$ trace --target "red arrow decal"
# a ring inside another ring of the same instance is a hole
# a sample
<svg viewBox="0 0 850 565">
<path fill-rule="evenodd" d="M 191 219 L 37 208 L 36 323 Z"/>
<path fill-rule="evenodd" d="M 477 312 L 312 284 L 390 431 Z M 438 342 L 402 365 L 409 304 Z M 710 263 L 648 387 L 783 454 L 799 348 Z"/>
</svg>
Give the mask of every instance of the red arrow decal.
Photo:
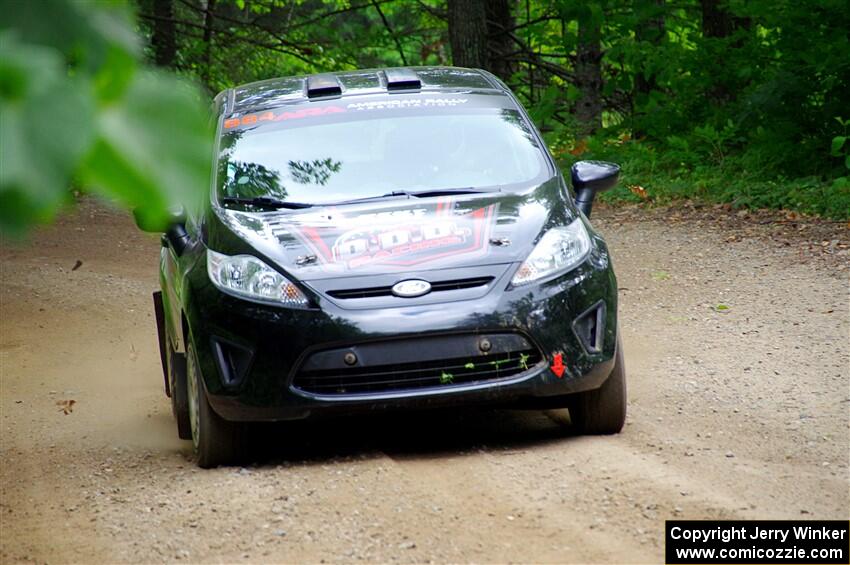
<svg viewBox="0 0 850 565">
<path fill-rule="evenodd" d="M 553 355 L 553 362 L 550 368 L 555 375 L 561 379 L 565 371 L 565 367 L 563 363 L 562 353 L 558 353 Z"/>
</svg>

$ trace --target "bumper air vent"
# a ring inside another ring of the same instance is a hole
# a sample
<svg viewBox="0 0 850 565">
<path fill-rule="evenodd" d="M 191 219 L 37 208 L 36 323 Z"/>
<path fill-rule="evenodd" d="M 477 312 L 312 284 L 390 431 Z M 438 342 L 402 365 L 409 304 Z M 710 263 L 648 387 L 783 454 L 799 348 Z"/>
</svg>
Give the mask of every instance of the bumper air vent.
<svg viewBox="0 0 850 565">
<path fill-rule="evenodd" d="M 604 301 L 600 300 L 579 316 L 573 323 L 573 331 L 587 354 L 601 353 L 604 341 L 604 329 L 606 314 L 606 306 Z"/>
<path fill-rule="evenodd" d="M 214 356 L 224 385 L 229 388 L 237 387 L 243 380 L 249 369 L 253 356 L 252 351 L 248 349 L 223 339 L 219 338 L 213 338 L 212 341 Z"/>
</svg>

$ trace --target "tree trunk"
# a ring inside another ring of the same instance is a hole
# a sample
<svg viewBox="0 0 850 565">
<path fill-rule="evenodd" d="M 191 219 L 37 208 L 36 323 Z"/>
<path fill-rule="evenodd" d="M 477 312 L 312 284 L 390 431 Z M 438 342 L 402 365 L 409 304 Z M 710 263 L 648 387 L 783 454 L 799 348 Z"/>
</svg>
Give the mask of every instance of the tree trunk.
<svg viewBox="0 0 850 565">
<path fill-rule="evenodd" d="M 728 9 L 726 0 L 700 0 L 702 12 L 702 32 L 704 38 L 720 40 L 730 37 L 739 29 L 751 29 L 751 19 L 734 16 Z M 724 81 L 724 74 L 715 76 L 715 84 L 708 89 L 707 95 L 710 100 L 716 103 L 723 104 L 727 103 L 734 99 L 734 88 L 728 80 Z M 743 45 L 744 37 L 739 37 L 729 43 L 713 47 L 714 51 L 719 53 L 728 48 L 737 49 Z"/>
<path fill-rule="evenodd" d="M 665 30 L 664 9 L 664 0 L 637 0 L 637 4 L 639 20 L 635 30 L 635 39 L 639 42 L 648 42 L 655 46 L 660 45 L 664 37 Z M 651 75 L 647 76 L 643 69 L 639 69 L 636 76 L 635 85 L 636 95 L 648 95 L 651 90 L 655 88 L 655 77 Z"/>
<path fill-rule="evenodd" d="M 515 26 L 515 20 L 511 10 L 511 2 L 507 0 L 489 0 L 486 4 L 486 22 L 487 20 L 489 70 L 507 83 L 516 69 L 514 64 L 506 58 L 514 49 L 514 44 L 508 32 Z"/>
<path fill-rule="evenodd" d="M 732 18 L 730 13 L 721 4 L 721 0 L 701 0 L 702 18 L 702 32 L 704 37 L 711 38 L 721 38 L 728 37 L 732 31 Z"/>
<path fill-rule="evenodd" d="M 166 67 L 174 67 L 177 49 L 176 42 L 176 33 L 172 0 L 153 0 L 153 13 L 155 17 L 153 21 L 151 43 L 154 54 L 154 61 L 157 66 Z"/>
<path fill-rule="evenodd" d="M 581 92 L 576 104 L 575 114 L 581 135 L 590 135 L 602 127 L 602 82 L 601 65 L 602 53 L 600 37 L 600 27 L 598 22 L 593 22 L 591 17 L 579 21 L 578 32 L 578 41 L 575 68 L 575 85 Z"/>
<path fill-rule="evenodd" d="M 204 15 L 204 21 L 203 42 L 204 44 L 203 67 L 201 71 L 201 81 L 212 91 L 210 83 L 212 60 L 212 50 L 214 38 L 213 36 L 214 14 L 216 0 L 207 0 Z"/>
<path fill-rule="evenodd" d="M 729 37 L 732 33 L 738 29 L 751 29 L 751 20 L 748 18 L 742 18 L 734 16 L 728 9 L 726 0 L 701 0 L 702 20 L 702 29 L 703 37 L 710 38 L 724 38 Z"/>
<path fill-rule="evenodd" d="M 456 66 L 478 68 L 488 68 L 487 37 L 487 0 L 448 0 L 448 23 L 449 37 L 452 54 L 452 63 Z"/>
<path fill-rule="evenodd" d="M 635 30 L 635 38 L 638 43 L 646 42 L 655 47 L 659 46 L 663 41 L 665 34 L 664 8 L 665 0 L 636 0 L 635 4 L 638 21 Z M 648 74 L 643 67 L 637 69 L 635 77 L 634 92 L 632 98 L 632 113 L 635 118 L 642 112 L 641 108 L 648 102 L 650 94 L 657 86 L 654 74 Z M 647 133 L 637 126 L 634 131 L 634 137 L 643 137 Z"/>
</svg>

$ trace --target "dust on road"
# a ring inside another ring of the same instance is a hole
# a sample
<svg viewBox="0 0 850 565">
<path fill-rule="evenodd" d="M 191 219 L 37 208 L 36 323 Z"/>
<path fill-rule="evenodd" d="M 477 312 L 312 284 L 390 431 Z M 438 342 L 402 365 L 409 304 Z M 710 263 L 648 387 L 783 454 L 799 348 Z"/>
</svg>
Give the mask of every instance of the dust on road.
<svg viewBox="0 0 850 565">
<path fill-rule="evenodd" d="M 0 404 L 2 432 L 0 480 L 0 560 L 4 562 L 215 562 L 300 561 L 661 562 L 665 518 L 847 519 L 850 509 L 848 450 L 850 442 L 850 320 L 846 226 L 840 224 L 764 225 L 734 216 L 728 224 L 711 219 L 727 212 L 708 209 L 684 218 L 665 211 L 600 211 L 596 222 L 612 249 L 621 289 L 621 316 L 630 391 L 629 421 L 622 434 L 612 437 L 571 437 L 565 413 L 482 410 L 459 410 L 291 424 L 261 431 L 268 447 L 257 453 L 255 465 L 202 471 L 193 467 L 188 443 L 179 441 L 163 391 L 150 298 L 157 282 L 158 239 L 137 232 L 127 216 L 90 201 L 51 228 L 42 230 L 28 246 L 0 246 Z"/>
</svg>

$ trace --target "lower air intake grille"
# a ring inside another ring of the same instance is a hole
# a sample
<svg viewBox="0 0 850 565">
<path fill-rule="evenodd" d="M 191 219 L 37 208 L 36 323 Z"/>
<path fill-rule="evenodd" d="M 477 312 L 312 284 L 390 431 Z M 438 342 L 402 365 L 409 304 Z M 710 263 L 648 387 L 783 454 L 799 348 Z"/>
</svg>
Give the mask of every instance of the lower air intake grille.
<svg viewBox="0 0 850 565">
<path fill-rule="evenodd" d="M 294 376 L 293 387 L 302 391 L 319 395 L 343 395 L 372 394 L 473 384 L 508 379 L 535 367 L 543 360 L 539 350 L 519 334 L 491 334 L 484 335 L 445 336 L 364 344 L 315 353 L 306 359 Z"/>
<path fill-rule="evenodd" d="M 605 302 L 600 300 L 590 308 L 580 315 L 573 323 L 573 330 L 586 352 L 592 354 L 601 352 L 603 346 L 605 325 L 606 307 Z"/>
</svg>

